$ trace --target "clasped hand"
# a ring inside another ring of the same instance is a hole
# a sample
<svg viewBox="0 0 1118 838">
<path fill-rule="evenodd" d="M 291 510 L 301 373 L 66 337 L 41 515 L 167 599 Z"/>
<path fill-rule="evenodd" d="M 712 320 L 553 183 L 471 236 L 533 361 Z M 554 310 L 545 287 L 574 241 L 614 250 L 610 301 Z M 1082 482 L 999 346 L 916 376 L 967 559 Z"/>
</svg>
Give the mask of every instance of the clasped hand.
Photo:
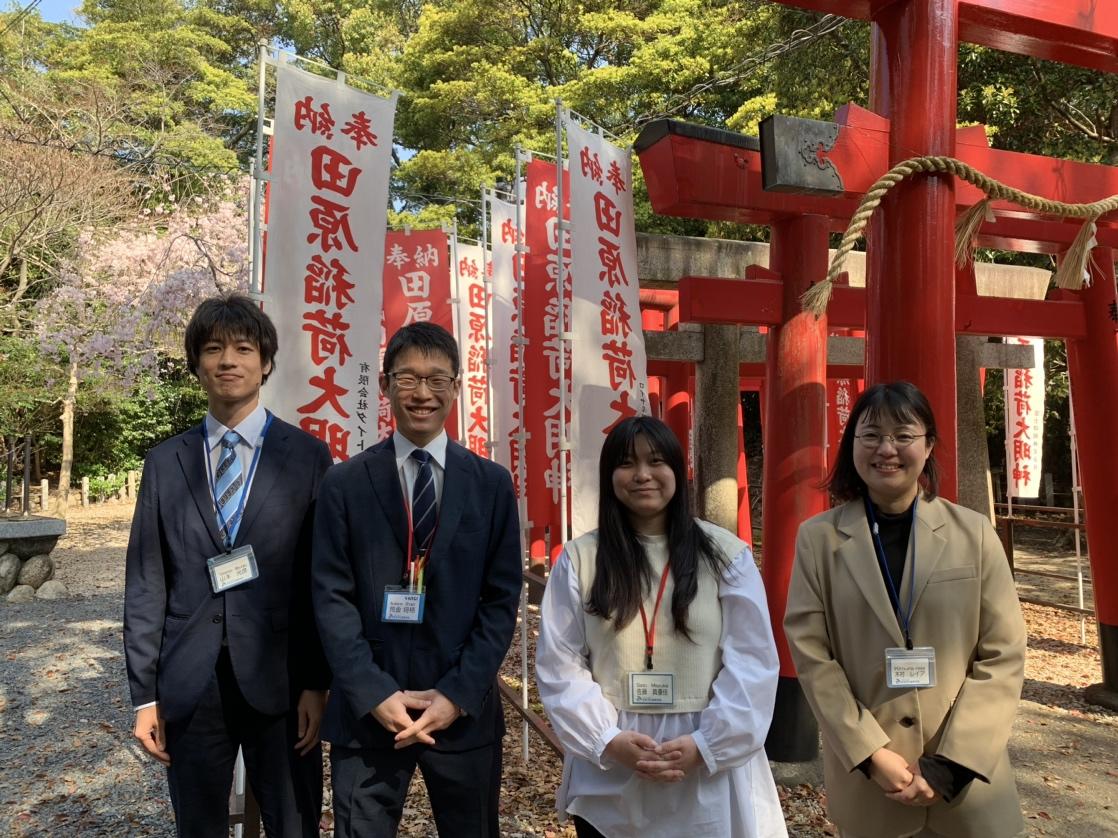
<svg viewBox="0 0 1118 838">
<path fill-rule="evenodd" d="M 606 747 L 605 752 L 610 758 L 635 772 L 638 777 L 655 782 L 678 782 L 702 763 L 702 758 L 692 736 L 688 734 L 660 743 L 646 735 L 630 731 L 623 731 L 615 736 Z"/>
<path fill-rule="evenodd" d="M 391 695 L 373 710 L 372 714 L 383 727 L 395 735 L 395 749 L 401 749 L 414 744 L 435 745 L 435 740 L 431 734 L 446 728 L 462 715 L 461 709 L 436 689 L 420 691 L 399 691 Z M 413 721 L 407 710 L 422 710 L 420 716 Z"/>
<path fill-rule="evenodd" d="M 936 793 L 921 774 L 918 759 L 909 764 L 902 755 L 886 748 L 880 748 L 871 756 L 869 772 L 871 778 L 885 791 L 888 798 L 909 806 L 927 806 L 936 800 Z"/>
</svg>

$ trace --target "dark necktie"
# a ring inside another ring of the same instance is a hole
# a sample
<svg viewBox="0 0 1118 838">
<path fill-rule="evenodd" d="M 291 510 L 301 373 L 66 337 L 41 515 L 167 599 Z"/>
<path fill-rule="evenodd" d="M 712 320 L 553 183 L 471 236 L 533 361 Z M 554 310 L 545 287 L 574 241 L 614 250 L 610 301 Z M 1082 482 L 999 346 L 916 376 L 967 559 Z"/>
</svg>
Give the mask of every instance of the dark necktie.
<svg viewBox="0 0 1118 838">
<path fill-rule="evenodd" d="M 431 463 L 431 454 L 423 449 L 414 449 L 411 455 L 417 462 L 419 466 L 413 490 L 411 507 L 414 544 L 417 553 L 426 553 L 430 548 L 433 538 L 437 521 L 436 496 L 433 469 Z"/>
</svg>

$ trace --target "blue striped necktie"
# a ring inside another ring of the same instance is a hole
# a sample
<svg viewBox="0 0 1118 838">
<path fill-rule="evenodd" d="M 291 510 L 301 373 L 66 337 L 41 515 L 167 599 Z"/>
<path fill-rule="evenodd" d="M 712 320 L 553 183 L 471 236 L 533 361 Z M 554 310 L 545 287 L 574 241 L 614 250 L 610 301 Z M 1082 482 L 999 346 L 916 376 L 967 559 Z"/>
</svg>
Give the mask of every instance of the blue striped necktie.
<svg viewBox="0 0 1118 838">
<path fill-rule="evenodd" d="M 413 489 L 411 506 L 413 539 L 417 553 L 425 553 L 430 549 L 437 521 L 436 498 L 433 469 L 431 463 L 431 454 L 424 449 L 414 449 L 411 455 L 419 464 L 417 476 Z"/>
<path fill-rule="evenodd" d="M 241 501 L 244 491 L 244 477 L 242 467 L 235 448 L 241 437 L 236 431 L 229 430 L 222 436 L 220 461 L 215 472 L 215 503 L 218 514 L 218 526 L 226 547 L 231 548 L 235 540 L 241 516 Z"/>
</svg>

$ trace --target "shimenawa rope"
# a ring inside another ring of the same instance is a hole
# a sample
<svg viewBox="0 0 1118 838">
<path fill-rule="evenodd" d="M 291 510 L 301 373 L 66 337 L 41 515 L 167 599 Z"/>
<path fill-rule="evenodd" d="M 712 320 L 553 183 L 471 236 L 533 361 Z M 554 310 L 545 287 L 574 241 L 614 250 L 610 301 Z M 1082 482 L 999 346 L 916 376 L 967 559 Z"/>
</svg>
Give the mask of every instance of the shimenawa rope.
<svg viewBox="0 0 1118 838">
<path fill-rule="evenodd" d="M 1091 249 L 1096 245 L 1096 222 L 1101 215 L 1118 210 L 1118 194 L 1091 203 L 1071 204 L 1045 198 L 1016 189 L 987 176 L 961 160 L 945 156 L 920 156 L 901 161 L 873 184 L 863 197 L 836 251 L 825 279 L 812 285 L 802 297 L 803 309 L 819 317 L 825 313 L 835 280 L 842 271 L 843 262 L 861 236 L 871 216 L 889 190 L 908 177 L 923 173 L 929 174 L 946 173 L 970 183 L 985 193 L 986 198 L 969 208 L 956 222 L 956 261 L 963 266 L 973 255 L 974 240 L 984 220 L 993 220 L 989 205 L 994 200 L 1010 201 L 1035 212 L 1067 218 L 1083 219 L 1085 223 L 1062 260 L 1056 274 L 1058 288 L 1081 289 Z"/>
</svg>

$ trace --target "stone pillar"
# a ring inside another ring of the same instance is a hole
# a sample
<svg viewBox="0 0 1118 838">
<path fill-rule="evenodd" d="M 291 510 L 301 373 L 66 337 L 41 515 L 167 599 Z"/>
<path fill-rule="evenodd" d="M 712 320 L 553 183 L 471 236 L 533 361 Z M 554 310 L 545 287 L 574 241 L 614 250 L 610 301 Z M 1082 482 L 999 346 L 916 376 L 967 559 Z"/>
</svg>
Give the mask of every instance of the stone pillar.
<svg viewBox="0 0 1118 838">
<path fill-rule="evenodd" d="M 984 406 L 980 377 L 980 351 L 987 341 L 983 336 L 958 334 L 956 338 L 957 381 L 956 386 L 957 399 L 958 503 L 984 515 L 993 522 L 994 518 L 993 496 L 985 424 Z"/>
<path fill-rule="evenodd" d="M 707 324 L 703 328 L 704 360 L 696 365 L 695 423 L 696 433 L 696 491 L 699 514 L 704 518 L 733 532 L 737 530 L 737 515 L 738 485 L 737 416 L 740 410 L 739 379 L 739 327 Z"/>
</svg>

